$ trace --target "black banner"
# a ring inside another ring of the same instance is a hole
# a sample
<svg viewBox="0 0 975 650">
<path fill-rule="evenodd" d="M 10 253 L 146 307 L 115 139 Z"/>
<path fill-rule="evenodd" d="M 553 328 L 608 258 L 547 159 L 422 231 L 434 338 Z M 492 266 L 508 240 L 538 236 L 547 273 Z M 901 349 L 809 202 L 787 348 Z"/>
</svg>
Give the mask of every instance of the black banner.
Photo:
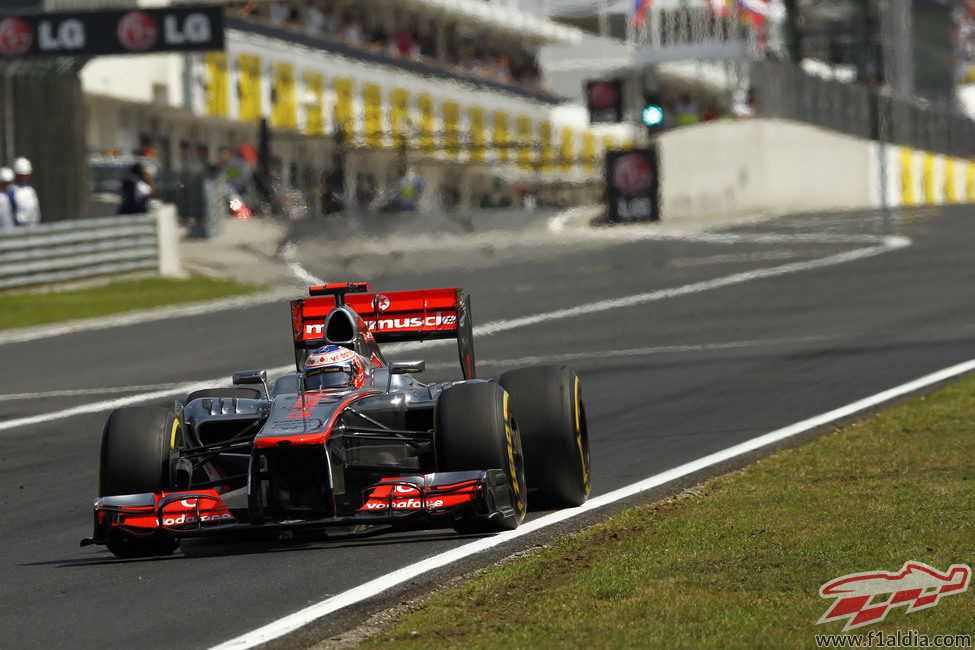
<svg viewBox="0 0 975 650">
<path fill-rule="evenodd" d="M 598 80 L 585 82 L 586 101 L 591 123 L 620 123 L 623 118 L 623 81 L 619 79 L 612 80 Z"/>
<path fill-rule="evenodd" d="M 614 222 L 643 221 L 656 221 L 660 219 L 659 204 L 659 171 L 656 145 L 645 149 L 638 149 L 626 151 L 607 151 L 605 155 L 606 197 L 608 204 L 608 219 Z"/>
<path fill-rule="evenodd" d="M 180 5 L 163 9 L 141 9 L 88 12 L 0 15 L 0 56 L 8 59 L 38 56 L 87 56 L 105 54 L 125 54 L 176 51 L 222 50 L 224 46 L 223 8 L 216 6 Z"/>
</svg>

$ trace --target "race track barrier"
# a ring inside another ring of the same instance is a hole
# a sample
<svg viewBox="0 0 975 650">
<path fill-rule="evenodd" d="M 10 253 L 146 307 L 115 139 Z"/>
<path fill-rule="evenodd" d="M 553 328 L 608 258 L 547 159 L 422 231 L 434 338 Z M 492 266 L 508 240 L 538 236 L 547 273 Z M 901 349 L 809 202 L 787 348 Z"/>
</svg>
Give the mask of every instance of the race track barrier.
<svg viewBox="0 0 975 650">
<path fill-rule="evenodd" d="M 761 118 L 741 121 L 715 121 L 668 131 L 659 136 L 661 215 L 662 221 L 723 223 L 740 218 L 814 212 L 909 207 L 926 207 L 975 202 L 975 161 L 960 157 L 859 138 L 808 124 L 786 120 Z"/>
<path fill-rule="evenodd" d="M 138 271 L 155 271 L 162 275 L 175 276 L 181 273 L 178 254 L 178 235 L 174 209 L 169 205 L 151 214 L 68 221 L 0 231 L 0 289 L 46 284 Z"/>
</svg>

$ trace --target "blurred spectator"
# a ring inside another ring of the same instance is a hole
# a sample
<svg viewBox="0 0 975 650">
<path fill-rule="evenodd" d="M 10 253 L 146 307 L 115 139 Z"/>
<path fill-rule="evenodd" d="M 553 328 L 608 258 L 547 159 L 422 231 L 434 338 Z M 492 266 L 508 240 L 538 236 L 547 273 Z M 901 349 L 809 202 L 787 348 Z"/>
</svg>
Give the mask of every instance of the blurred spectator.
<svg viewBox="0 0 975 650">
<path fill-rule="evenodd" d="M 355 19 L 353 19 L 344 25 L 340 34 L 345 41 L 351 45 L 357 46 L 361 46 L 365 44 L 365 37 L 361 22 Z"/>
<path fill-rule="evenodd" d="M 398 191 L 398 199 L 399 209 L 403 211 L 416 211 L 419 207 L 419 201 L 425 187 L 424 180 L 414 169 L 410 168 L 400 181 Z"/>
<path fill-rule="evenodd" d="M 238 147 L 236 154 L 232 154 L 230 149 L 226 147 L 222 148 L 219 153 L 218 164 L 227 181 L 229 189 L 242 197 L 249 196 L 256 166 L 258 161 L 258 152 L 253 145 L 245 143 Z"/>
<path fill-rule="evenodd" d="M 13 212 L 10 198 L 8 195 L 9 188 L 14 179 L 14 172 L 8 167 L 2 167 L 0 170 L 0 230 L 13 228 L 14 224 L 13 217 Z"/>
<path fill-rule="evenodd" d="M 38 197 L 36 191 L 30 184 L 30 177 L 33 171 L 31 161 L 24 157 L 19 157 L 14 161 L 13 170 L 15 176 L 13 184 L 8 192 L 12 206 L 14 224 L 21 226 L 33 226 L 40 222 L 41 215 Z"/>
<path fill-rule="evenodd" d="M 332 28 L 326 15 L 315 5 L 310 5 L 305 9 L 304 16 L 304 20 L 305 32 L 311 36 L 321 36 L 332 31 Z"/>
<path fill-rule="evenodd" d="M 680 96 L 676 109 L 676 122 L 678 126 L 685 126 L 699 122 L 698 108 L 689 95 L 685 93 Z"/>
<path fill-rule="evenodd" d="M 447 40 L 442 53 L 437 52 L 435 24 L 411 25 L 408 18 L 394 31 L 388 32 L 380 26 L 367 30 L 358 14 L 350 11 L 338 19 L 334 2 L 322 1 L 304 4 L 300 14 L 291 2 L 276 1 L 266 4 L 251 2 L 231 4 L 231 9 L 242 17 L 253 18 L 263 16 L 275 27 L 296 27 L 313 36 L 339 39 L 352 46 L 385 53 L 390 56 L 426 61 L 431 64 L 454 68 L 472 75 L 506 84 L 515 84 L 542 90 L 541 77 L 532 53 L 504 43 L 489 43 L 463 23 L 447 25 Z"/>
<path fill-rule="evenodd" d="M 754 117 L 755 113 L 754 99 L 755 100 L 754 90 L 750 89 L 746 91 L 742 89 L 737 89 L 732 94 L 731 114 L 736 119 L 746 119 Z"/>
<path fill-rule="evenodd" d="M 405 25 L 394 35 L 393 42 L 395 46 L 395 52 L 401 56 L 406 57 L 412 57 L 414 45 L 412 37 L 408 29 Z"/>
<path fill-rule="evenodd" d="M 135 163 L 130 168 L 121 185 L 121 199 L 118 211 L 119 215 L 136 214 L 147 214 L 149 199 L 155 195 L 155 183 L 150 167 L 141 163 Z"/>
<path fill-rule="evenodd" d="M 291 14 L 291 8 L 287 3 L 279 1 L 270 2 L 269 13 L 270 22 L 276 26 L 281 26 L 290 20 Z"/>
<path fill-rule="evenodd" d="M 237 11 L 241 16 L 246 17 L 254 16 L 258 15 L 259 7 L 259 2 L 246 2 L 241 5 L 237 6 Z"/>
</svg>

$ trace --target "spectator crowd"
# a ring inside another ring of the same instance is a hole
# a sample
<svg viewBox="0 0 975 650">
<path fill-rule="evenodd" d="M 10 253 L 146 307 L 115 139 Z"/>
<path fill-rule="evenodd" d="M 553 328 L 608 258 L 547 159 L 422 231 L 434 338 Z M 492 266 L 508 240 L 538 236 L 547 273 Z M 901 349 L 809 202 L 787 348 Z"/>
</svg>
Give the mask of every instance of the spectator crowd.
<svg viewBox="0 0 975 650">
<path fill-rule="evenodd" d="M 530 52 L 477 38 L 474 32 L 467 33 L 460 24 L 448 30 L 439 46 L 436 37 L 437 25 L 432 23 L 420 24 L 406 19 L 390 30 L 377 19 L 371 22 L 364 20 L 361 6 L 342 8 L 333 0 L 310 0 L 306 2 L 277 1 L 268 3 L 244 2 L 231 5 L 231 11 L 241 17 L 266 21 L 273 26 L 302 31 L 309 36 L 338 41 L 350 46 L 396 58 L 422 62 L 449 69 L 453 72 L 510 85 L 517 85 L 536 90 L 542 90 L 540 76 L 534 57 Z"/>
<path fill-rule="evenodd" d="M 33 226 L 39 223 L 41 218 L 40 207 L 37 194 L 30 181 L 33 170 L 30 160 L 24 157 L 17 157 L 11 167 L 0 167 L 0 231 Z"/>
</svg>

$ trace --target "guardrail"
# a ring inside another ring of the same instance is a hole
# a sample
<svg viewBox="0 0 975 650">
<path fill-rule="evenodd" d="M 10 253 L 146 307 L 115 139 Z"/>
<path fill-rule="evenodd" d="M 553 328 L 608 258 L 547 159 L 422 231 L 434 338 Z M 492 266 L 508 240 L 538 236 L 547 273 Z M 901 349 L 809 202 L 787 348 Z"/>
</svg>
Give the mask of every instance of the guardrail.
<svg viewBox="0 0 975 650">
<path fill-rule="evenodd" d="M 157 214 L 132 215 L 41 224 L 34 227 L 0 231 L 0 289 L 29 286 L 144 270 L 155 270 L 166 275 L 177 275 L 179 270 L 174 211 L 164 209 Z"/>
</svg>

